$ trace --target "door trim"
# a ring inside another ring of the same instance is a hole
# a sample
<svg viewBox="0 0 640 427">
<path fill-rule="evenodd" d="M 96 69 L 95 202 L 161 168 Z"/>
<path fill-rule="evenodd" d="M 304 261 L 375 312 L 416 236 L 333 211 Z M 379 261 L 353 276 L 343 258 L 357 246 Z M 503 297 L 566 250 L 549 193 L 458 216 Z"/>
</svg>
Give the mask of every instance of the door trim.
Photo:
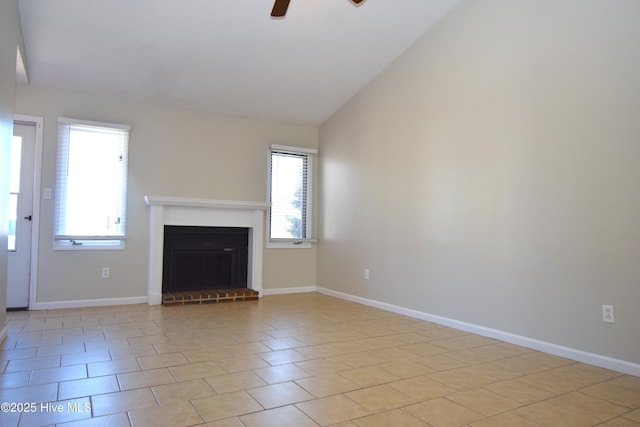
<svg viewBox="0 0 640 427">
<path fill-rule="evenodd" d="M 31 240 L 30 268 L 29 291 L 29 309 L 35 307 L 37 294 L 38 254 L 40 211 L 42 163 L 43 145 L 43 117 L 19 114 L 14 114 L 14 122 L 18 122 L 31 125 L 35 125 L 35 147 L 34 170 L 33 196 L 33 212 Z"/>
</svg>

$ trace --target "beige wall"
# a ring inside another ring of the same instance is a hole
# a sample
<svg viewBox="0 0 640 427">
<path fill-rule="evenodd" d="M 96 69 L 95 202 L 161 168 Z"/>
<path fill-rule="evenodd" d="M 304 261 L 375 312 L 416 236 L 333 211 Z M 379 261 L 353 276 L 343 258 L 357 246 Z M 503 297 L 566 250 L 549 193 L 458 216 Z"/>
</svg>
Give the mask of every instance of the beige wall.
<svg viewBox="0 0 640 427">
<path fill-rule="evenodd" d="M 8 173 L 10 153 L 10 147 L 13 131 L 13 108 L 15 92 L 16 62 L 16 49 L 21 40 L 21 36 L 17 0 L 0 1 L 0 194 L 7 195 L 9 190 Z M 3 196 L 0 200 L 0 331 L 4 328 L 6 321 L 5 309 L 6 305 L 7 242 L 8 222 L 8 198 Z"/>
<path fill-rule="evenodd" d="M 58 90 L 18 85 L 16 97 L 16 112 L 44 117 L 44 144 L 42 178 L 42 188 L 53 188 L 55 184 L 56 129 L 58 116 L 100 121 L 130 124 L 132 128 L 130 138 L 128 205 L 128 239 L 125 251 L 53 251 L 52 231 L 54 200 L 41 200 L 37 302 L 51 302 L 145 296 L 147 291 L 148 208 L 143 199 L 145 195 L 257 201 L 266 201 L 268 145 L 274 143 L 317 148 L 317 129 L 313 128 L 183 110 L 133 102 L 122 99 Z M 315 267 L 316 249 L 302 250 L 266 250 L 263 283 L 264 289 L 315 285 Z M 110 267 L 110 280 L 101 279 L 101 267 Z"/>
<path fill-rule="evenodd" d="M 640 103 L 640 2 L 633 0 L 588 0 L 545 1 L 469 0 L 462 4 L 320 128 L 320 211 L 317 286 L 639 364 L 640 344 L 638 337 L 640 290 Z M 617 323 L 602 323 L 601 304 L 614 304 Z M 371 280 L 362 279 L 365 267 L 371 270 Z"/>
</svg>

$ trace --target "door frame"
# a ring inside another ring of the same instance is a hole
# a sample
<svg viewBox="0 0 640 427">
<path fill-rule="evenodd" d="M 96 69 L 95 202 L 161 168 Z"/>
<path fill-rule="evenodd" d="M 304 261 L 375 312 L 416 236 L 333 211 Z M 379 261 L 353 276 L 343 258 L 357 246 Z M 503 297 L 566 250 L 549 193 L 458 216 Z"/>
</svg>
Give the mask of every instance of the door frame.
<svg viewBox="0 0 640 427">
<path fill-rule="evenodd" d="M 42 168 L 43 140 L 43 117 L 20 114 L 14 114 L 13 121 L 35 126 L 35 145 L 33 193 L 32 194 L 33 204 L 32 208 L 31 241 L 30 267 L 29 290 L 29 309 L 36 306 L 37 287 L 38 259 L 39 247 L 38 249 L 39 236 L 41 188 Z"/>
</svg>

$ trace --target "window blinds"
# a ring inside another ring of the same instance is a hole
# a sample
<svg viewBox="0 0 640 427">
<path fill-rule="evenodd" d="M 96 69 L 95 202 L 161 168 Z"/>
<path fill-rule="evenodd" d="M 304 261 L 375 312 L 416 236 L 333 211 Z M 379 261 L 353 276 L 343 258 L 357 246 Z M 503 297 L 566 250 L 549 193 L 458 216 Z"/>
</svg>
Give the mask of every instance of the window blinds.
<svg viewBox="0 0 640 427">
<path fill-rule="evenodd" d="M 272 146 L 270 162 L 270 239 L 310 239 L 311 169 L 313 150 L 303 151 L 287 147 Z"/>
<path fill-rule="evenodd" d="M 117 240 L 124 239 L 126 234 L 126 205 L 129 126 L 117 125 L 60 118 L 58 124 L 58 138 L 56 200 L 54 230 L 55 240 Z"/>
</svg>

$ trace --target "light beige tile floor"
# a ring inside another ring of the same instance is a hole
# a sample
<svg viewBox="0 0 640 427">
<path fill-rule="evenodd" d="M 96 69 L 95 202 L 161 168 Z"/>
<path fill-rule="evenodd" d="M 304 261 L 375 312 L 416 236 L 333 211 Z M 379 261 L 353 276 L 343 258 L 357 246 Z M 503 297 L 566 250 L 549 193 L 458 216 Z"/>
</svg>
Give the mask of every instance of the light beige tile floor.
<svg viewBox="0 0 640 427">
<path fill-rule="evenodd" d="M 175 307 L 141 305 L 8 313 L 8 336 L 0 346 L 0 402 L 8 402 L 10 411 L 0 413 L 0 426 L 178 426 L 205 425 L 213 427 L 272 426 L 453 426 L 640 426 L 640 379 L 396 314 L 314 293 L 290 295 L 268 296 L 259 301 Z"/>
</svg>

